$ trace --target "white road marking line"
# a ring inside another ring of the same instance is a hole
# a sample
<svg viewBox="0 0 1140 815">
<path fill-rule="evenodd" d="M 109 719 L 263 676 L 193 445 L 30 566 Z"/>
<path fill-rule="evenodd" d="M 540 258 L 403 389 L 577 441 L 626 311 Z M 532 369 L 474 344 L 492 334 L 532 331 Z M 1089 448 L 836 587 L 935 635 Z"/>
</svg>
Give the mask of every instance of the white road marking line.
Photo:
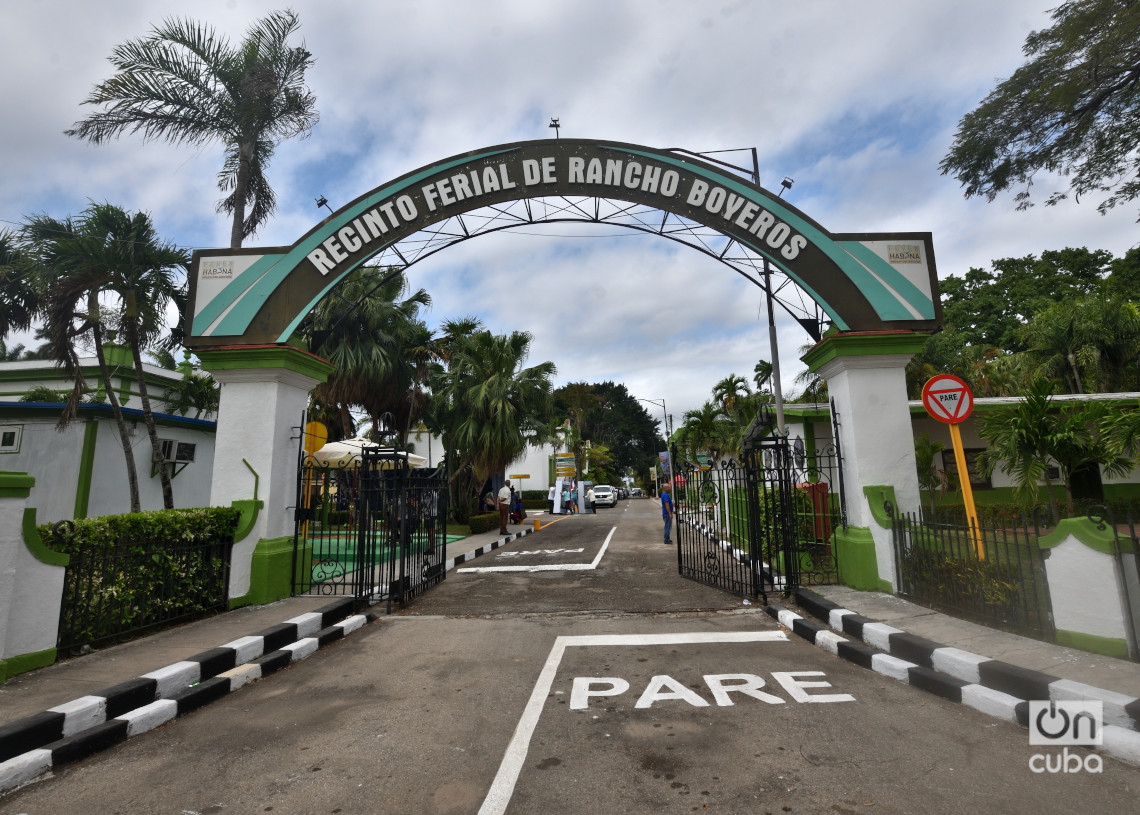
<svg viewBox="0 0 1140 815">
<path fill-rule="evenodd" d="M 751 632 L 697 633 L 682 633 L 647 635 L 601 635 L 561 636 L 557 638 L 546 661 L 505 753 L 496 776 L 477 815 L 502 815 L 508 805 L 527 755 L 532 737 L 566 648 L 574 646 L 658 645 L 761 642 L 789 641 L 784 631 L 756 631 Z"/>
<path fill-rule="evenodd" d="M 495 572 L 527 572 L 560 571 L 592 570 L 596 569 L 610 542 L 617 527 L 613 527 L 593 561 L 588 564 L 553 564 L 531 565 L 520 565 L 485 567 L 469 567 L 456 569 L 456 573 Z"/>
</svg>

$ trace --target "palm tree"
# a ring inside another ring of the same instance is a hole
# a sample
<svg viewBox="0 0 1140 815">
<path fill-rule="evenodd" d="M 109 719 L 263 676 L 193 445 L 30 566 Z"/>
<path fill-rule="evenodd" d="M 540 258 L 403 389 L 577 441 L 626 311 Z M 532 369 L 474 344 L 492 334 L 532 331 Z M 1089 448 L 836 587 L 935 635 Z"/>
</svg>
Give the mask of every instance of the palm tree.
<svg viewBox="0 0 1140 815">
<path fill-rule="evenodd" d="M 431 305 L 430 295 L 422 288 L 408 295 L 408 283 L 402 272 L 383 279 L 391 271 L 365 267 L 348 275 L 331 296 L 325 297 L 304 320 L 300 333 L 309 340 L 312 351 L 318 352 L 336 366 L 336 371 L 313 391 L 313 401 L 336 415 L 334 423 L 345 436 L 353 435 L 355 428 L 350 409 L 354 405 L 363 408 L 377 427 L 383 413 L 391 413 L 399 428 L 406 429 L 422 406 L 413 387 L 431 339 L 430 333 L 419 317 L 420 310 Z"/>
<path fill-rule="evenodd" d="M 21 249 L 19 236 L 11 230 L 0 230 L 0 340 L 12 331 L 26 330 L 30 327 L 40 307 L 38 290 L 33 283 L 33 271 L 29 266 L 29 259 Z"/>
<path fill-rule="evenodd" d="M 218 188 L 227 195 L 218 203 L 218 211 L 232 215 L 231 248 L 237 248 L 269 218 L 276 208 L 275 194 L 264 175 L 278 143 L 296 136 L 307 137 L 319 119 L 314 96 L 305 86 L 305 72 L 314 62 L 304 45 L 293 47 L 286 42 L 299 27 L 298 15 L 288 10 L 273 13 L 253 24 L 237 48 L 206 25 L 183 19 L 171 19 L 152 29 L 148 36 L 117 45 L 109 59 L 118 73 L 97 85 L 83 104 L 104 106 L 64 133 L 100 145 L 125 132 L 141 134 L 145 140 L 162 139 L 172 143 L 197 146 L 220 140 L 224 148 L 224 165 L 218 176 Z"/>
<path fill-rule="evenodd" d="M 688 453 L 693 455 L 697 452 L 708 452 L 712 457 L 713 451 L 723 451 L 731 447 L 734 427 L 726 419 L 722 407 L 712 402 L 706 402 L 699 409 L 686 411 L 683 417 L 682 429 Z"/>
<path fill-rule="evenodd" d="M 946 471 L 935 467 L 934 456 L 945 449 L 942 442 L 931 441 L 925 432 L 916 436 L 914 441 L 916 465 L 919 485 L 929 493 L 931 515 L 933 519 L 935 508 L 934 491 L 945 485 Z"/>
<path fill-rule="evenodd" d="M 1058 465 L 1066 492 L 1068 514 L 1073 515 L 1072 476 L 1083 467 L 1100 464 L 1108 475 L 1118 475 L 1130 471 L 1132 464 L 1110 418 L 1110 412 L 1102 402 L 1088 402 L 1056 405 L 1052 398 L 1054 382 L 1042 377 L 1031 386 L 1019 405 L 985 415 L 979 425 L 979 433 L 990 445 L 979 461 L 989 474 L 998 467 L 1015 478 L 1018 494 L 1036 499 L 1039 481 L 1044 481 L 1055 519 L 1061 517 L 1049 474 L 1050 461 Z"/>
<path fill-rule="evenodd" d="M 753 376 L 753 380 L 758 391 L 762 391 L 769 383 L 773 374 L 773 366 L 771 362 L 764 360 L 759 360 L 754 367 Z"/>
<path fill-rule="evenodd" d="M 161 366 L 170 370 L 178 370 L 183 376 L 180 380 L 166 389 L 161 397 L 166 406 L 166 410 L 184 416 L 191 410 L 195 411 L 194 418 L 212 414 L 216 416 L 220 406 L 220 387 L 217 381 L 207 374 L 201 373 L 197 366 L 190 361 L 190 351 L 184 352 L 185 358 L 181 364 L 174 364 L 173 355 L 165 349 L 160 348 L 151 352 Z"/>
<path fill-rule="evenodd" d="M 495 335 L 483 330 L 453 338 L 446 365 L 437 365 L 431 380 L 433 425 L 441 429 L 449 458 L 449 473 L 461 499 L 455 506 L 466 507 L 467 490 L 503 470 L 523 453 L 528 445 L 543 436 L 553 408 L 551 381 L 557 370 L 550 361 L 524 368 L 532 339 L 530 333 L 515 331 L 508 335 Z"/>
<path fill-rule="evenodd" d="M 96 352 L 106 393 L 120 431 L 131 488 L 132 512 L 140 509 L 133 455 L 103 350 L 110 331 L 123 336 L 130 350 L 146 428 L 155 462 L 163 460 L 143 369 L 143 349 L 153 343 L 165 329 L 165 309 L 177 288 L 176 275 L 189 267 L 189 253 L 159 239 L 148 214 L 131 214 L 110 204 L 91 204 L 77 220 L 56 221 L 43 215 L 28 219 L 23 232 L 37 255 L 43 295 L 43 311 L 55 360 L 76 374 L 76 383 L 60 424 L 70 421 L 87 386 L 78 368 L 75 341 L 89 336 Z M 165 508 L 173 508 L 173 497 L 168 468 L 159 467 Z M 102 295 L 111 295 L 118 305 L 105 306 L 101 300 Z"/>
</svg>

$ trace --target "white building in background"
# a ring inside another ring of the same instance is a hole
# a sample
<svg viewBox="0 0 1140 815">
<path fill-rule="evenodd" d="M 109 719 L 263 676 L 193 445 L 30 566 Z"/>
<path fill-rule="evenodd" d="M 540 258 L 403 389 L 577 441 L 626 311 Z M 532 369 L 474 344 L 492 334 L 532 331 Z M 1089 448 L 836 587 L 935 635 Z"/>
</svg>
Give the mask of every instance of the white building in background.
<svg viewBox="0 0 1140 815">
<path fill-rule="evenodd" d="M 25 394 L 37 386 L 64 392 L 72 387 L 64 371 L 45 359 L 0 363 L 0 470 L 26 473 L 37 479 L 28 502 L 36 510 L 39 523 L 130 512 L 130 501 L 123 447 L 109 403 L 83 403 L 75 420 L 64 431 L 56 430 L 63 406 L 61 400 L 21 401 Z M 170 470 L 176 508 L 209 506 L 216 425 L 213 415 L 197 418 L 168 413 L 161 394 L 181 380 L 184 372 L 143 363 L 144 375 L 165 460 L 155 463 L 144 422 L 130 350 L 109 344 L 105 349 L 113 387 L 123 408 L 139 483 L 141 505 L 144 510 L 163 509 L 159 466 Z M 95 357 L 80 359 L 80 368 L 89 386 L 98 388 L 102 380 Z M 253 498 L 251 490 L 234 498 Z"/>
</svg>

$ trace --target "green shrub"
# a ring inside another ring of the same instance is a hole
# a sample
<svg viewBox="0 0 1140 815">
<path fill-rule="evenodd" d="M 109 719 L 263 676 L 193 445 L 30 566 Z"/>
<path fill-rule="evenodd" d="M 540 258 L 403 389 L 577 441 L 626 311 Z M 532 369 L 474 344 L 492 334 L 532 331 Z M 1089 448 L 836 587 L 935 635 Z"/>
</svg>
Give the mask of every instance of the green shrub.
<svg viewBox="0 0 1140 815">
<path fill-rule="evenodd" d="M 524 502 L 531 501 L 542 501 L 544 506 L 548 498 L 548 490 L 523 490 L 522 495 Z"/>
<path fill-rule="evenodd" d="M 541 499 L 529 499 L 524 497 L 523 504 L 524 508 L 528 510 L 546 510 L 548 507 L 548 500 L 544 497 Z"/>
<path fill-rule="evenodd" d="M 60 623 L 60 646 L 67 648 L 119 639 L 129 634 L 225 605 L 226 595 L 227 554 L 240 513 L 230 507 L 211 507 L 136 513 L 79 520 L 58 525 L 56 533 L 48 523 L 37 528 L 47 547 L 72 556 L 66 572 Z"/>
<path fill-rule="evenodd" d="M 900 565 L 905 585 L 922 586 L 922 594 L 926 599 L 959 608 L 970 609 L 1004 621 L 1016 616 L 1022 602 L 1020 577 L 1016 565 L 1000 562 L 994 559 L 980 560 L 969 554 L 959 555 L 918 546 L 913 546 L 904 553 Z"/>
<path fill-rule="evenodd" d="M 494 529 L 498 529 L 499 519 L 499 514 L 497 513 L 484 513 L 473 515 L 468 519 L 469 527 L 472 534 L 479 534 Z"/>
</svg>

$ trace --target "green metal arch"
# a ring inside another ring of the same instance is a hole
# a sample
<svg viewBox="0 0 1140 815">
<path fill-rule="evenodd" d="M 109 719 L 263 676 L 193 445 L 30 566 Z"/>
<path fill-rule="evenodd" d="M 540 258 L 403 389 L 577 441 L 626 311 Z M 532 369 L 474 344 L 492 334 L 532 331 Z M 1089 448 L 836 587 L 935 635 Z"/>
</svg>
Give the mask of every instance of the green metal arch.
<svg viewBox="0 0 1140 815">
<path fill-rule="evenodd" d="M 302 318 L 344 275 L 410 235 L 452 217 L 495 204 L 551 196 L 587 196 L 625 201 L 656 208 L 711 228 L 764 256 L 795 282 L 844 330 L 934 330 L 942 323 L 930 233 L 832 235 L 801 211 L 758 185 L 683 152 L 594 140 L 555 139 L 513 143 L 465 153 L 422 167 L 366 193 L 328 217 L 289 248 L 196 251 L 191 272 L 189 347 L 286 342 Z"/>
</svg>

